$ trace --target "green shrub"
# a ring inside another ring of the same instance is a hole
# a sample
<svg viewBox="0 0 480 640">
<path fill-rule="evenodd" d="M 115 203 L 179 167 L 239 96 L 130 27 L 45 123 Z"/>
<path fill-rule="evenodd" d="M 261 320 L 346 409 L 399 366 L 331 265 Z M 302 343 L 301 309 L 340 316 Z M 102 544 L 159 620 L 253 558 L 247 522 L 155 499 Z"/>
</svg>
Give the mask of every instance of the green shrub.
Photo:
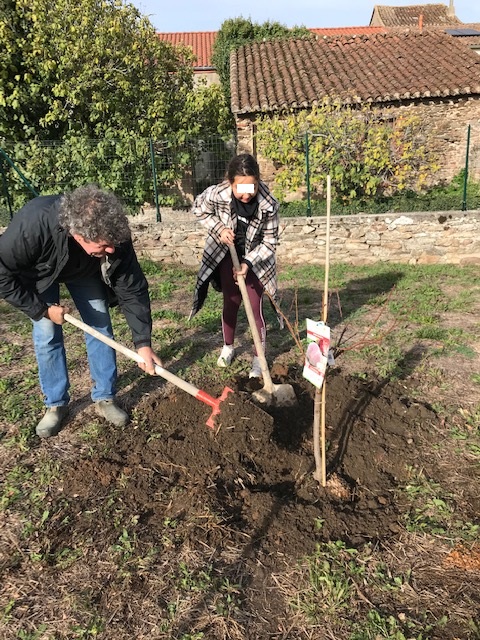
<svg viewBox="0 0 480 640">
<path fill-rule="evenodd" d="M 422 194 L 409 191 L 387 197 L 367 198 L 357 199 L 348 204 L 335 200 L 331 202 L 331 215 L 347 215 L 363 213 L 368 214 L 379 214 L 393 212 L 438 211 L 447 211 L 462 210 L 464 197 L 463 186 L 463 171 L 447 185 L 438 186 Z M 318 216 L 326 215 L 326 200 L 311 199 L 310 212 L 308 210 L 308 200 L 281 203 L 281 217 L 294 217 L 311 215 Z M 470 181 L 467 186 L 466 197 L 466 210 L 480 209 L 480 184 Z"/>
</svg>

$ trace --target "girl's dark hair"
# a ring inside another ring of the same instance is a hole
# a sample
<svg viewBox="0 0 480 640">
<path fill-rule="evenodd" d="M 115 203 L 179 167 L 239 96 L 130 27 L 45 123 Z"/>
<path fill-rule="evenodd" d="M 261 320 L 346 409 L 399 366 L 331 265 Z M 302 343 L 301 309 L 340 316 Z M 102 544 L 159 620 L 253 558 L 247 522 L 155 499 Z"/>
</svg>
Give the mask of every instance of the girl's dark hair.
<svg viewBox="0 0 480 640">
<path fill-rule="evenodd" d="M 226 177 L 232 184 L 237 176 L 252 176 L 259 180 L 260 180 L 260 172 L 258 163 L 252 155 L 248 154 L 239 154 L 231 160 L 227 168 Z"/>
</svg>

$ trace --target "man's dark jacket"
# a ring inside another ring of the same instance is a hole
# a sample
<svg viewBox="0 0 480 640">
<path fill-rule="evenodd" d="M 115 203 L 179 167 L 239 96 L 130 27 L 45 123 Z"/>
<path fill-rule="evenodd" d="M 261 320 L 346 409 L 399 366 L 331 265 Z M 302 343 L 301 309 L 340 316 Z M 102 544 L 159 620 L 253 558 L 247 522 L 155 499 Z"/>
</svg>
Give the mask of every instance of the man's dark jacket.
<svg viewBox="0 0 480 640">
<path fill-rule="evenodd" d="M 37 197 L 26 204 L 14 217 L 0 239 L 0 297 L 35 320 L 41 319 L 47 309 L 47 305 L 38 296 L 58 279 L 68 260 L 68 232 L 59 225 L 58 219 L 60 195 Z M 108 288 L 113 291 L 132 332 L 132 338 L 136 348 L 151 345 L 151 313 L 147 282 L 138 262 L 131 239 L 115 248 L 115 253 L 108 257 L 109 264 L 104 279 Z M 99 259 L 98 278 L 102 278 Z"/>
</svg>

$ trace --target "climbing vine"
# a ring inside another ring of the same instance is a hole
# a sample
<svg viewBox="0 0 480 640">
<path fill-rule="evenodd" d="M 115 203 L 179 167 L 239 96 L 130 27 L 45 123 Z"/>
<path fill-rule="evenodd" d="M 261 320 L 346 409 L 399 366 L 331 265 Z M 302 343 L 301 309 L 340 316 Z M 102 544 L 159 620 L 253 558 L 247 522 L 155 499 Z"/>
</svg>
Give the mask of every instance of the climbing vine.
<svg viewBox="0 0 480 640">
<path fill-rule="evenodd" d="M 420 191 L 430 184 L 432 176 L 439 168 L 433 153 L 429 149 L 428 133 L 420 117 L 414 114 L 399 115 L 393 118 L 379 109 L 368 106 L 354 107 L 336 102 L 326 101 L 310 110 L 278 115 L 273 117 L 263 116 L 258 123 L 257 140 L 259 154 L 272 162 L 277 169 L 273 189 L 276 196 L 283 200 L 288 193 L 306 188 L 306 165 L 307 143 L 311 194 L 322 194 L 327 175 L 331 175 L 333 194 L 336 198 L 346 203 L 367 197 L 384 196 L 407 190 Z"/>
</svg>

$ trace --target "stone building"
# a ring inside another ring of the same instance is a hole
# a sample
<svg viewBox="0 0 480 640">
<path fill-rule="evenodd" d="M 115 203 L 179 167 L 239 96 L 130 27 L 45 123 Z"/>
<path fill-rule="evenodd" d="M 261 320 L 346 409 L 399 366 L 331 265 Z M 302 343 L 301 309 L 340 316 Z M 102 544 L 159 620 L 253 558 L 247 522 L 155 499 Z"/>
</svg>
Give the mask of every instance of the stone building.
<svg viewBox="0 0 480 640">
<path fill-rule="evenodd" d="M 232 109 L 235 116 L 240 150 L 256 154 L 263 167 L 263 175 L 269 182 L 274 179 L 275 169 L 260 157 L 256 144 L 256 123 L 260 114 L 275 115 L 313 108 L 327 98 L 338 100 L 347 105 L 368 104 L 382 109 L 383 113 L 393 119 L 396 114 L 413 112 L 419 115 L 431 131 L 431 149 L 440 160 L 441 167 L 435 181 L 448 181 L 464 168 L 468 125 L 471 125 L 470 170 L 477 178 L 480 174 L 480 57 L 460 40 L 440 29 L 422 30 L 417 29 L 401 30 L 396 29 L 383 33 L 337 37 L 319 36 L 315 38 L 253 43 L 244 46 L 231 53 L 231 79 Z"/>
<path fill-rule="evenodd" d="M 454 1 L 450 0 L 448 6 L 440 3 L 403 6 L 375 5 L 372 14 L 370 22 L 370 26 L 380 26 L 388 28 L 443 27 L 459 27 L 463 24 L 457 17 L 455 13 Z"/>
</svg>

